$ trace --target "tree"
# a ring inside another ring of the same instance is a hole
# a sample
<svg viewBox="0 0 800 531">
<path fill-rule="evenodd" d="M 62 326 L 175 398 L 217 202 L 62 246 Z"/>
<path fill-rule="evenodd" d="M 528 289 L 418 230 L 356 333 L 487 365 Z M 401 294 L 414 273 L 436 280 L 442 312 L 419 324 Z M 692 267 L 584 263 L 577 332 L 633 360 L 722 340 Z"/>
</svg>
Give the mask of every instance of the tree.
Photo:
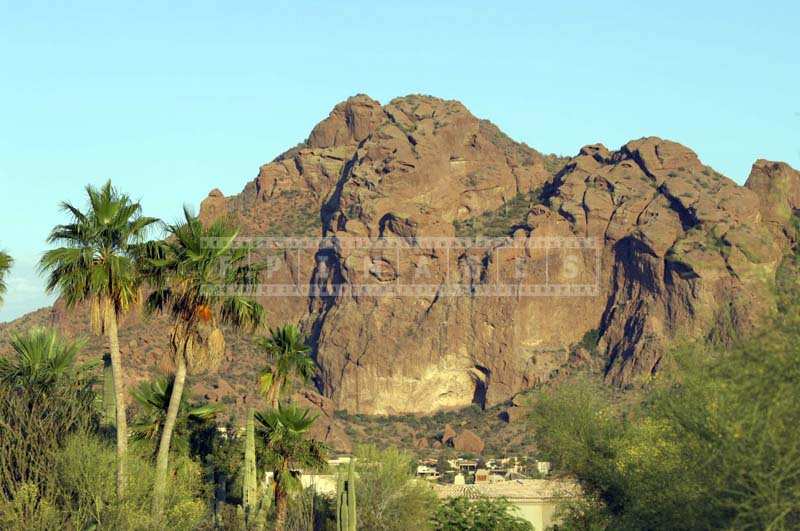
<svg viewBox="0 0 800 531">
<path fill-rule="evenodd" d="M 254 413 L 259 426 L 259 431 L 265 443 L 267 461 L 272 469 L 275 484 L 274 497 L 276 514 L 275 521 L 275 531 L 284 531 L 286 522 L 289 495 L 302 489 L 297 469 L 314 470 L 322 469 L 326 464 L 326 447 L 321 443 L 308 437 L 308 432 L 317 417 L 310 414 L 308 409 L 302 409 L 292 405 L 284 407 L 279 405 L 278 408 Z"/>
<path fill-rule="evenodd" d="M 41 494 L 51 494 L 58 481 L 52 474 L 54 461 L 64 439 L 69 433 L 91 429 L 97 421 L 94 403 L 92 364 L 76 365 L 74 361 L 83 343 L 66 341 L 51 330 L 34 329 L 11 337 L 13 351 L 10 357 L 0 357 L 0 502 L 12 500 L 19 492 L 27 487 L 33 487 Z"/>
<path fill-rule="evenodd" d="M 64 245 L 45 252 L 40 262 L 41 269 L 48 274 L 47 287 L 48 292 L 58 291 L 69 308 L 79 303 L 89 303 L 93 328 L 98 333 L 106 335 L 112 364 L 116 407 L 117 493 L 119 497 L 124 497 L 127 480 L 126 461 L 128 434 L 125 408 L 126 398 L 118 335 L 118 319 L 138 301 L 142 279 L 137 270 L 136 250 L 145 238 L 148 229 L 157 219 L 141 216 L 141 205 L 119 192 L 108 182 L 98 189 L 90 185 L 86 187 L 89 204 L 86 213 L 66 201 L 60 207 L 72 218 L 70 223 L 53 227 L 47 243 Z"/>
<path fill-rule="evenodd" d="M 7 286 L 5 282 L 5 278 L 14 263 L 12 257 L 4 252 L 0 251 L 0 305 L 3 301 L 3 297 L 7 290 Z"/>
<path fill-rule="evenodd" d="M 166 417 L 174 383 L 174 376 L 167 377 L 162 376 L 149 381 L 144 381 L 135 389 L 131 393 L 140 408 L 140 412 L 132 425 L 131 429 L 133 436 L 139 439 L 154 442 L 160 439 Z M 188 403 L 185 392 L 181 401 L 178 415 L 175 426 L 173 446 L 180 446 L 182 451 L 187 451 L 189 447 L 191 434 L 194 428 L 200 428 L 215 418 L 223 410 L 220 406 L 213 404 L 198 405 Z"/>
<path fill-rule="evenodd" d="M 261 389 L 268 402 L 273 408 L 277 406 L 281 394 L 287 385 L 294 377 L 298 377 L 303 383 L 307 383 L 313 376 L 316 369 L 313 359 L 309 356 L 310 348 L 296 326 L 290 324 L 279 328 L 270 330 L 270 336 L 262 338 L 257 343 L 267 355 L 267 360 L 272 366 L 261 373 L 260 380 Z"/>
<path fill-rule="evenodd" d="M 572 503 L 564 512 L 566 528 L 632 529 L 792 529 L 800 527 L 800 411 L 794 398 L 800 394 L 800 314 L 796 300 L 760 330 L 724 348 L 697 342 L 676 350 L 650 386 L 647 397 L 620 410 L 596 385 L 578 379 L 539 395 L 532 406 L 538 446 L 552 456 L 560 468 L 574 474 L 584 487 L 586 503 Z"/>
<path fill-rule="evenodd" d="M 434 530 L 439 531 L 481 531 L 485 530 L 502 531 L 533 531 L 533 526 L 527 521 L 513 513 L 514 506 L 504 499 L 485 499 L 471 500 L 465 497 L 457 497 L 449 499 L 438 507 L 432 519 Z"/>
<path fill-rule="evenodd" d="M 395 448 L 381 450 L 374 446 L 368 445 L 356 447 L 355 458 L 358 465 L 355 486 L 357 497 L 357 517 L 359 529 L 371 529 L 391 531 L 404 531 L 409 529 L 422 530 L 430 528 L 430 518 L 437 505 L 436 496 L 428 484 L 415 478 L 415 459 L 412 454 Z"/>
<path fill-rule="evenodd" d="M 247 296 L 246 290 L 256 282 L 258 269 L 248 264 L 249 249 L 235 245 L 239 231 L 220 220 L 206 227 L 185 208 L 183 222 L 166 227 L 168 235 L 165 240 L 149 246 L 145 251 L 143 270 L 150 280 L 153 290 L 147 300 L 147 311 L 170 313 L 172 320 L 171 347 L 175 369 L 174 383 L 160 439 L 156 461 L 156 479 L 154 487 L 153 512 L 157 517 L 162 511 L 171 442 L 178 415 L 187 373 L 215 367 L 219 363 L 226 343 L 220 326 L 224 324 L 240 329 L 254 330 L 263 321 L 264 311 L 262 306 Z M 224 294 L 227 287 L 242 287 L 242 292 Z M 224 292 L 218 295 L 216 289 Z"/>
<path fill-rule="evenodd" d="M 41 389 L 51 388 L 61 380 L 68 377 L 78 378 L 88 376 L 84 373 L 94 365 L 75 366 L 76 357 L 86 343 L 82 341 L 69 341 L 61 338 L 54 330 L 42 328 L 32 328 L 22 334 L 13 334 L 10 341 L 15 357 L 0 357 L 0 382 L 11 387 L 31 387 Z"/>
</svg>

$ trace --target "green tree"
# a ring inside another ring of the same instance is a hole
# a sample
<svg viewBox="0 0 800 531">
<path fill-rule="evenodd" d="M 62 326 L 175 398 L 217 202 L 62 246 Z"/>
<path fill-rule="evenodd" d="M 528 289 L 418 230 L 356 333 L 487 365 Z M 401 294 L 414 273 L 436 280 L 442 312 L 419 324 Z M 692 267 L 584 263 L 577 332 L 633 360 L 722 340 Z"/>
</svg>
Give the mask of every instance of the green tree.
<svg viewBox="0 0 800 531">
<path fill-rule="evenodd" d="M 135 438 L 152 442 L 159 441 L 165 421 L 174 384 L 174 376 L 162 376 L 149 381 L 142 382 L 131 393 L 140 410 L 131 427 L 132 434 Z M 175 426 L 173 441 L 173 447 L 184 453 L 189 451 L 190 437 L 194 430 L 204 427 L 221 413 L 222 408 L 214 404 L 191 404 L 183 394 Z"/>
<path fill-rule="evenodd" d="M 2 304 L 4 296 L 7 290 L 7 286 L 5 280 L 6 276 L 13 265 L 13 261 L 12 257 L 4 252 L 0 251 L 0 304 Z"/>
<path fill-rule="evenodd" d="M 533 527 L 530 523 L 514 513 L 515 508 L 506 499 L 483 499 L 471 500 L 464 497 L 457 497 L 449 499 L 438 507 L 432 519 L 434 530 L 439 531 L 481 531 L 485 530 L 502 531 L 533 531 Z"/>
<path fill-rule="evenodd" d="M 308 437 L 308 432 L 317 417 L 310 415 L 309 411 L 292 405 L 285 407 L 279 405 L 278 408 L 256 413 L 255 418 L 259 426 L 259 432 L 263 438 L 266 450 L 266 460 L 273 472 L 275 511 L 275 531 L 283 531 L 286 525 L 289 496 L 294 492 L 298 492 L 302 490 L 297 469 L 310 470 L 321 470 L 326 464 L 326 449 L 323 444 Z"/>
<path fill-rule="evenodd" d="M 415 457 L 409 453 L 392 447 L 382 450 L 370 445 L 358 446 L 355 453 L 357 472 L 355 484 L 357 496 L 357 518 L 359 528 L 392 531 L 404 531 L 409 529 L 422 530 L 431 528 L 430 518 L 437 505 L 436 496 L 428 484 L 415 478 Z"/>
<path fill-rule="evenodd" d="M 248 264 L 248 249 L 235 245 L 238 231 L 220 220 L 206 227 L 185 208 L 183 222 L 166 226 L 168 235 L 164 241 L 147 247 L 144 271 L 154 287 L 146 302 L 149 312 L 168 312 L 172 318 L 171 348 L 175 367 L 175 378 L 157 453 L 153 505 L 153 515 L 161 514 L 169 460 L 169 453 L 184 388 L 187 372 L 213 368 L 218 364 L 224 351 L 225 343 L 221 325 L 225 324 L 240 329 L 254 329 L 263 321 L 264 311 L 262 306 L 246 295 L 246 287 L 255 284 L 258 270 Z M 242 293 L 217 295 L 216 290 L 231 287 L 242 287 Z"/>
<path fill-rule="evenodd" d="M 69 341 L 61 338 L 56 331 L 44 328 L 32 328 L 21 334 L 13 334 L 10 342 L 14 353 L 13 357 L 0 357 L 0 382 L 11 387 L 31 387 L 39 389 L 49 389 L 65 378 L 75 379 L 89 377 L 86 373 L 93 365 L 75 365 L 76 357 L 85 345 L 84 341 Z"/>
<path fill-rule="evenodd" d="M 287 385 L 295 377 L 306 383 L 313 377 L 316 366 L 309 354 L 310 348 L 296 326 L 290 324 L 270 331 L 270 336 L 259 339 L 257 344 L 266 354 L 270 367 L 260 374 L 260 387 L 269 404 L 273 407 L 277 407 L 278 402 Z"/>
<path fill-rule="evenodd" d="M 584 380 L 572 381 L 554 390 L 540 394 L 532 407 L 538 443 L 562 469 L 577 475 L 587 495 L 585 503 L 573 503 L 564 510 L 564 525 L 577 528 L 589 525 L 601 529 L 790 529 L 800 527 L 800 411 L 794 399 L 800 392 L 800 313 L 796 302 L 787 306 L 761 330 L 724 348 L 699 343 L 686 346 L 673 353 L 674 366 L 665 365 L 643 401 L 621 408 L 606 397 L 609 393 Z"/>
<path fill-rule="evenodd" d="M 92 323 L 95 332 L 106 334 L 112 364 L 116 405 L 117 492 L 120 497 L 124 496 L 127 480 L 125 468 L 128 436 L 126 416 L 126 398 L 118 335 L 118 319 L 138 301 L 142 279 L 138 272 L 135 258 L 137 248 L 156 219 L 142 216 L 140 204 L 119 192 L 108 182 L 98 189 L 90 185 L 86 187 L 89 205 L 85 212 L 67 202 L 62 203 L 62 208 L 71 218 L 70 223 L 56 226 L 49 235 L 48 243 L 63 245 L 46 252 L 40 262 L 41 269 L 48 274 L 47 291 L 58 291 L 69 307 L 81 303 L 88 303 L 91 309 Z"/>
<path fill-rule="evenodd" d="M 33 488 L 37 494 L 50 494 L 58 482 L 52 474 L 53 463 L 65 436 L 73 432 L 92 429 L 96 422 L 91 364 L 76 365 L 75 360 L 82 343 L 63 340 L 53 330 L 33 329 L 12 337 L 13 353 L 7 357 L 0 357 L 0 500 L 12 500 L 22 491 L 30 492 Z"/>
</svg>

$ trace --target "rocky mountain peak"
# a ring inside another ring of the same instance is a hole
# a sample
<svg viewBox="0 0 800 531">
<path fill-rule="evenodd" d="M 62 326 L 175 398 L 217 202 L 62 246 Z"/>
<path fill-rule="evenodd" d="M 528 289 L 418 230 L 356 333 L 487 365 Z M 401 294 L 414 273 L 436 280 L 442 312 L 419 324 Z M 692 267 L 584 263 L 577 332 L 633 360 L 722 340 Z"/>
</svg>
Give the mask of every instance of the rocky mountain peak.
<svg viewBox="0 0 800 531">
<path fill-rule="evenodd" d="M 271 273 L 270 282 L 300 286 L 307 297 L 264 297 L 271 325 L 296 321 L 310 336 L 319 371 L 317 382 L 328 408 L 370 413 L 425 413 L 477 403 L 483 406 L 497 404 L 538 383 L 547 381 L 576 359 L 602 366 L 608 380 L 618 385 L 634 384 L 657 370 L 666 351 L 675 339 L 728 338 L 734 329 L 749 326 L 773 304 L 769 287 L 793 237 L 792 226 L 800 201 L 800 173 L 785 164 L 757 160 L 744 188 L 707 166 L 688 147 L 656 137 L 640 138 L 613 150 L 599 144 L 585 145 L 574 157 L 547 156 L 510 138 L 491 122 L 474 117 L 461 103 L 418 94 L 397 98 L 383 105 L 364 94 L 339 103 L 311 132 L 307 140 L 264 165 L 239 194 L 227 197 L 214 189 L 200 206 L 204 221 L 223 216 L 234 218 L 248 236 L 359 236 L 373 243 L 386 236 L 490 236 L 505 239 L 506 244 L 447 251 L 411 245 L 401 254 L 370 247 L 311 250 L 307 253 L 283 253 Z M 582 238 L 597 242 L 595 254 L 582 255 L 577 264 L 596 288 L 586 296 L 471 296 L 520 256 L 542 266 L 535 242 L 542 237 Z M 424 268 L 433 291 L 414 296 L 316 296 L 310 287 L 394 283 L 402 272 Z M 145 325 L 133 317 L 125 326 L 125 355 L 141 369 L 155 363 L 167 346 L 168 333 L 158 334 L 158 322 Z M 234 341 L 213 389 L 235 389 L 244 396 L 256 362 L 243 341 Z M 76 331 L 89 324 L 59 312 L 51 318 Z M 470 287 L 465 296 L 444 296 L 453 284 Z"/>
</svg>

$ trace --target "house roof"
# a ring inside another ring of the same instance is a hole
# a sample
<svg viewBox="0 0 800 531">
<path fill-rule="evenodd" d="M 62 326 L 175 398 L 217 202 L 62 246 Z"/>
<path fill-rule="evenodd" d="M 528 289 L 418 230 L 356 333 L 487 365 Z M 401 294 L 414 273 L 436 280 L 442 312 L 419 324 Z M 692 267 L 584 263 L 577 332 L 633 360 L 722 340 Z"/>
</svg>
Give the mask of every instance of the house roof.
<svg viewBox="0 0 800 531">
<path fill-rule="evenodd" d="M 511 501 L 539 501 L 577 497 L 580 493 L 580 487 L 573 480 L 555 479 L 550 480 L 534 479 L 523 479 L 497 482 L 493 483 L 483 483 L 464 485 L 457 485 L 451 484 L 434 486 L 434 490 L 440 499 L 456 497 L 466 497 L 470 499 L 490 498 L 505 498 Z"/>
</svg>

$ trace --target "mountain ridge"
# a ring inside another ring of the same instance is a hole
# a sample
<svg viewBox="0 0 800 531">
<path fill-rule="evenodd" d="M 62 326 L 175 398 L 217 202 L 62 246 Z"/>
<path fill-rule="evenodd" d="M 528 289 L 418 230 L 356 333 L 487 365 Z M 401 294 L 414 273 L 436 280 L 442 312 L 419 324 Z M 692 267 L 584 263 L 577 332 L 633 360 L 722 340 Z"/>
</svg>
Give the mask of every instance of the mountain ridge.
<svg viewBox="0 0 800 531">
<path fill-rule="evenodd" d="M 704 165 L 691 149 L 653 136 L 630 141 L 614 152 L 601 144 L 586 145 L 573 157 L 558 158 L 512 140 L 490 122 L 476 118 L 460 102 L 416 95 L 396 98 L 383 105 L 363 94 L 339 103 L 311 132 L 307 140 L 264 164 L 239 194 L 227 197 L 215 189 L 201 202 L 200 215 L 205 222 L 225 215 L 239 223 L 245 236 L 363 237 L 372 242 L 387 236 L 413 238 L 476 235 L 489 230 L 519 244 L 526 259 L 541 260 L 525 243 L 540 237 L 592 237 L 602 241 L 597 297 L 448 297 L 433 295 L 412 298 L 355 296 L 264 298 L 271 324 L 296 321 L 310 335 L 319 368 L 318 391 L 330 401 L 329 409 L 381 414 L 430 413 L 477 403 L 483 407 L 499 404 L 558 373 L 559 368 L 573 362 L 585 337 L 598 337 L 592 348 L 603 363 L 608 383 L 629 386 L 657 371 L 667 347 L 676 339 L 714 337 L 723 340 L 740 328 L 748 328 L 774 304 L 768 291 L 783 256 L 795 238 L 793 218 L 800 205 L 800 174 L 785 163 L 757 160 L 744 187 Z M 322 272 L 316 251 L 301 264 L 283 260 L 275 278 L 304 287 L 387 282 L 398 272 L 429 263 L 434 284 L 444 290 L 455 281 L 446 274 L 441 253 L 413 247 L 401 261 L 377 250 L 325 249 L 331 270 Z M 232 338 L 220 374 L 198 378 L 198 389 L 210 399 L 242 405 L 257 399 L 252 386 L 260 362 L 243 338 Z M 133 315 L 121 327 L 123 349 L 134 381 L 169 366 L 163 362 L 168 335 L 158 333 L 165 325 Z M 503 263 L 500 250 L 468 249 L 457 259 L 458 283 L 479 289 L 491 266 Z M 67 312 L 59 301 L 50 311 L 40 310 L 0 328 L 4 333 L 30 321 L 47 321 L 71 334 L 89 332 L 80 312 Z M 360 267 L 366 261 L 390 272 L 383 280 Z M 93 339 L 90 349 L 103 348 Z"/>
</svg>

